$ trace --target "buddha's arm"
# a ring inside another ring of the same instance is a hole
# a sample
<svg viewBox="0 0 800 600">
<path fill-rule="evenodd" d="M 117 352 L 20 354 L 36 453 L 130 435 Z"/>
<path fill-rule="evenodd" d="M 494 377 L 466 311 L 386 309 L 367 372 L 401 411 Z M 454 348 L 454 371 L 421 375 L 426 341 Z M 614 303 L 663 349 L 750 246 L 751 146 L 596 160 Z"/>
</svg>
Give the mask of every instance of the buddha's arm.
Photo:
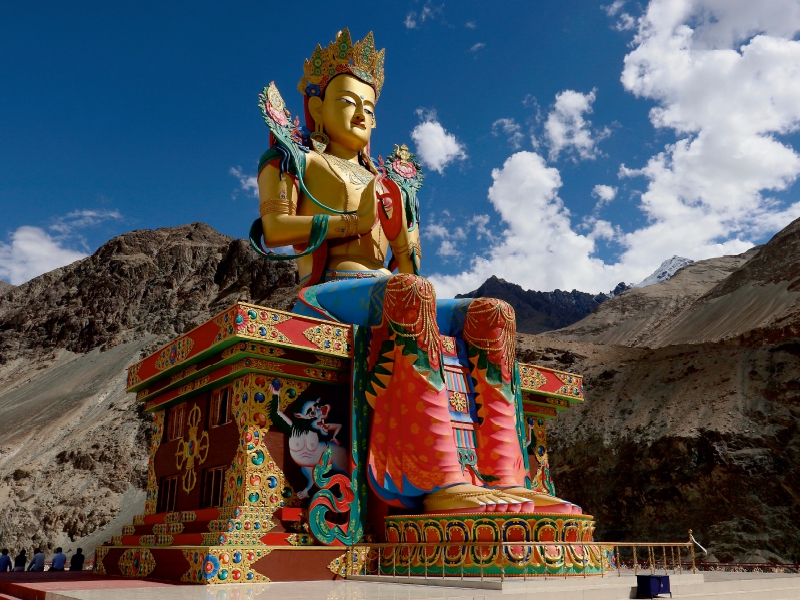
<svg viewBox="0 0 800 600">
<path fill-rule="evenodd" d="M 405 211 L 404 203 L 399 203 L 403 211 L 402 220 L 403 226 L 399 234 L 396 239 L 391 241 L 391 245 L 394 255 L 397 260 L 399 272 L 412 274 L 419 273 L 421 266 L 421 254 L 420 233 L 418 224 L 410 233 L 405 225 L 407 223 Z"/>
<path fill-rule="evenodd" d="M 258 178 L 258 186 L 262 217 L 264 243 L 265 247 L 277 247 L 289 245 L 307 244 L 311 235 L 313 215 L 295 215 L 299 194 L 296 183 L 287 173 L 281 178 L 278 168 L 270 164 L 261 171 Z M 353 222 L 343 215 L 330 215 L 326 239 L 345 237 L 348 232 L 348 225 Z M 363 225 L 359 223 L 358 231 L 352 233 L 364 234 Z"/>
</svg>

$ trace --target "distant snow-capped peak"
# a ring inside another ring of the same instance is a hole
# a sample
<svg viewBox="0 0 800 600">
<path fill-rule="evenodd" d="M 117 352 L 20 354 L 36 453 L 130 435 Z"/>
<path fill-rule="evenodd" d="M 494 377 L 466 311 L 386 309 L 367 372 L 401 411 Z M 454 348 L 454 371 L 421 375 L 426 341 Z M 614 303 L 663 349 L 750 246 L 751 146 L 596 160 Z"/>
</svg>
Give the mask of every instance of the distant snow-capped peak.
<svg viewBox="0 0 800 600">
<path fill-rule="evenodd" d="M 671 259 L 666 260 L 649 276 L 639 283 L 633 286 L 637 288 L 645 287 L 654 284 L 660 283 L 668 280 L 681 268 L 695 261 L 674 255 Z"/>
</svg>

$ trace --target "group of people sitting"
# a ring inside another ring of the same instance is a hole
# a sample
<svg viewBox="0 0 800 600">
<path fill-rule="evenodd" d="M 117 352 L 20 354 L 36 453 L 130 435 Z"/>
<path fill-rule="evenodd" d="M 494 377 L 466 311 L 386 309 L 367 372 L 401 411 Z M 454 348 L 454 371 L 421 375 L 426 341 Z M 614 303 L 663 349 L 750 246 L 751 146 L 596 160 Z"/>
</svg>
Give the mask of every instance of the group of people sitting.
<svg viewBox="0 0 800 600">
<path fill-rule="evenodd" d="M 3 548 L 0 554 L 0 573 L 11 571 L 18 572 L 26 571 L 35 572 L 41 572 L 45 570 L 45 556 L 39 547 L 34 550 L 34 554 L 29 563 L 26 554 L 26 550 L 22 549 L 19 554 L 15 557 L 12 564 L 12 560 L 9 555 L 9 549 Z M 63 552 L 61 547 L 57 547 L 55 553 L 52 558 L 50 567 L 48 571 L 82 571 L 85 557 L 82 552 L 82 548 L 77 549 L 70 559 L 69 568 L 65 569 L 67 561 L 67 557 Z"/>
</svg>

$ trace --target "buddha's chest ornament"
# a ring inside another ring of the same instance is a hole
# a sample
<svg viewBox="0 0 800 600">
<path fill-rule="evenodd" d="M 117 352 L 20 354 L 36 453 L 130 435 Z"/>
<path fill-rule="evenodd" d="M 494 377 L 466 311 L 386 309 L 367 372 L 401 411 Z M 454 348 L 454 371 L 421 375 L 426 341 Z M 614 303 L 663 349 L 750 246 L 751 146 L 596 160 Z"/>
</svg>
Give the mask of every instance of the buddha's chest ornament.
<svg viewBox="0 0 800 600">
<path fill-rule="evenodd" d="M 334 173 L 343 181 L 348 182 L 356 188 L 360 189 L 366 186 L 375 176 L 365 168 L 350 161 L 341 158 L 331 154 L 323 153 L 320 154 Z"/>
</svg>

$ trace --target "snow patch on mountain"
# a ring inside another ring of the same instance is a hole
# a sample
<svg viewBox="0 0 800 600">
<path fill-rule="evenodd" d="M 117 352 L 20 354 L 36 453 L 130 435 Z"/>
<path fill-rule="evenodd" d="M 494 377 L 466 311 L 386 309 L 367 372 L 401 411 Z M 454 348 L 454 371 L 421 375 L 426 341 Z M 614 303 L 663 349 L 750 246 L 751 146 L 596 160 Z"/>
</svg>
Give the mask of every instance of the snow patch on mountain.
<svg viewBox="0 0 800 600">
<path fill-rule="evenodd" d="M 632 287 L 640 288 L 659 283 L 669 280 L 678 270 L 685 266 L 694 262 L 693 260 L 675 255 L 670 259 L 666 260 L 649 276 L 639 283 Z"/>
</svg>

